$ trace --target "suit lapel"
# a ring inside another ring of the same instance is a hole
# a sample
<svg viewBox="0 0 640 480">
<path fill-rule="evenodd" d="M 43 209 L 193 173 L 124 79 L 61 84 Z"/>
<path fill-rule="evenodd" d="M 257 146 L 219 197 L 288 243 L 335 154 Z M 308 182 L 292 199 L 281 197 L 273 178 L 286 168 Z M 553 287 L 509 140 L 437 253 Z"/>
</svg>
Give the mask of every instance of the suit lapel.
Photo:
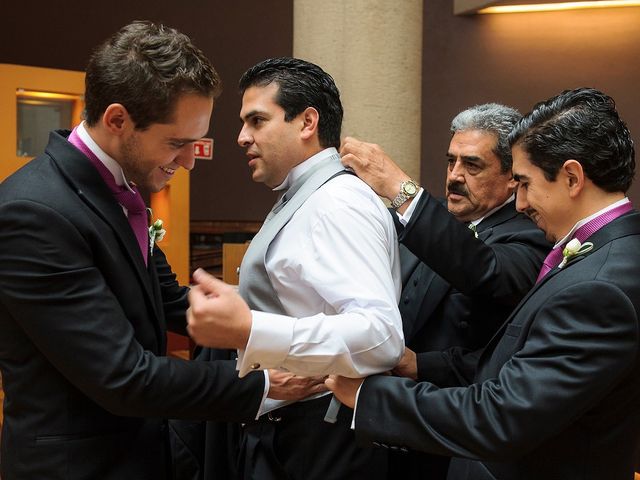
<svg viewBox="0 0 640 480">
<path fill-rule="evenodd" d="M 585 254 L 577 256 L 572 259 L 561 269 L 557 267 L 552 270 L 541 280 L 535 284 L 532 288 L 525 296 L 496 333 L 488 343 L 483 352 L 480 359 L 479 364 L 483 364 L 487 357 L 490 357 L 493 348 L 502 337 L 504 331 L 528 300 L 533 295 L 547 282 L 557 274 L 570 268 L 616 239 L 631 235 L 640 235 L 640 213 L 635 210 L 617 218 L 593 234 L 592 236 L 585 240 L 593 243 L 594 248 Z"/>
<path fill-rule="evenodd" d="M 402 281 L 403 288 L 413 273 L 418 269 L 422 269 L 420 277 L 420 281 L 423 286 L 424 295 L 420 307 L 420 317 L 424 319 L 429 319 L 434 311 L 440 304 L 444 298 L 452 289 L 451 285 L 438 275 L 429 267 L 421 263 L 417 257 L 411 253 L 412 252 L 401 243 L 399 248 L 407 250 L 400 257 L 402 261 L 401 270 L 403 276 Z M 478 238 L 486 242 L 491 236 L 494 227 L 512 219 L 518 214 L 515 208 L 515 202 L 510 202 L 482 221 L 477 225 Z M 425 325 L 419 323 L 412 325 L 412 336 Z M 397 217 L 394 212 L 394 217 Z"/>
<path fill-rule="evenodd" d="M 66 140 L 67 132 L 64 137 L 57 132 L 52 132 L 49 141 L 46 152 L 59 168 L 62 174 L 73 187 L 80 199 L 111 227 L 134 271 L 148 298 L 149 304 L 153 308 L 156 318 L 160 318 L 158 308 L 151 288 L 149 276 L 136 238 L 121 207 L 115 200 L 111 192 L 89 160 Z"/>
</svg>

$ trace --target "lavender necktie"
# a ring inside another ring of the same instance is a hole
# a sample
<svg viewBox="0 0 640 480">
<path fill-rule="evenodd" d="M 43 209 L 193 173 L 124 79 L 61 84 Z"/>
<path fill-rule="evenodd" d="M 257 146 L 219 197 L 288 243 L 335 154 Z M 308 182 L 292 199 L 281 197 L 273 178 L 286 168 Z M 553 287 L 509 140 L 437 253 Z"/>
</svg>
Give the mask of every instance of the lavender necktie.
<svg viewBox="0 0 640 480">
<path fill-rule="evenodd" d="M 537 283 L 550 271 L 554 268 L 559 265 L 563 257 L 562 252 L 564 247 L 564 243 L 563 245 L 553 248 L 544 260 L 542 267 L 537 278 L 536 283 Z"/>
<path fill-rule="evenodd" d="M 581 226 L 575 231 L 572 238 L 576 238 L 582 243 L 597 231 L 618 217 L 632 210 L 632 206 L 631 202 L 627 202 L 612 209 L 600 215 Z M 540 281 L 546 274 L 561 263 L 563 256 L 563 250 L 566 243 L 552 249 L 545 259 L 543 265 L 537 278 L 536 283 Z"/>
<path fill-rule="evenodd" d="M 120 186 L 116 184 L 114 177 L 106 167 L 80 138 L 74 128 L 68 139 L 70 143 L 80 150 L 94 165 L 120 205 L 126 208 L 128 221 L 137 239 L 145 264 L 147 264 L 148 258 L 149 243 L 148 226 L 146 206 L 136 187 L 132 184 L 130 189 L 124 185 Z"/>
</svg>

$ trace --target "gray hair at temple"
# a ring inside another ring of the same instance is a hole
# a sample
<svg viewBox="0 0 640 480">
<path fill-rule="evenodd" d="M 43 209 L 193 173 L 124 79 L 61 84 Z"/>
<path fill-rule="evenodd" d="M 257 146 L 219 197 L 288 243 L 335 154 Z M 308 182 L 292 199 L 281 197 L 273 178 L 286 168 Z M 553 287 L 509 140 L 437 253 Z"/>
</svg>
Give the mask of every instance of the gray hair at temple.
<svg viewBox="0 0 640 480">
<path fill-rule="evenodd" d="M 503 105 L 495 103 L 488 103 L 481 105 L 477 105 L 461 112 L 452 120 L 450 130 L 452 135 L 460 131 L 479 130 L 488 132 L 496 136 L 497 141 L 494 153 L 499 157 L 501 164 L 501 169 L 504 174 L 512 169 L 512 158 L 511 149 L 508 139 L 509 134 L 522 116 L 516 109 Z"/>
</svg>

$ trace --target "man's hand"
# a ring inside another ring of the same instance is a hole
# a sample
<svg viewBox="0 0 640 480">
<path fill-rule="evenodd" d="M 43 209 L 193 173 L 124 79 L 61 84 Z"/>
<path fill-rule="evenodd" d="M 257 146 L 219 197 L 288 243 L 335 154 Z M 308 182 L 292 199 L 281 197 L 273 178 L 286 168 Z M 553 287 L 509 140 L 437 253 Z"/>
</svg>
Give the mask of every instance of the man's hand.
<svg viewBox="0 0 640 480">
<path fill-rule="evenodd" d="M 364 378 L 350 378 L 334 375 L 330 375 L 325 381 L 326 385 L 343 404 L 353 409 L 355 406 L 356 395 L 358 390 L 364 381 Z"/>
<path fill-rule="evenodd" d="M 392 371 L 393 375 L 399 376 L 406 377 L 417 381 L 417 358 L 415 352 L 406 347 L 405 348 L 404 354 L 400 361 Z"/>
<path fill-rule="evenodd" d="M 350 168 L 379 195 L 392 201 L 400 191 L 400 183 L 410 179 L 378 145 L 360 141 L 352 137 L 346 137 L 342 142 L 340 150 L 343 165 Z"/>
<path fill-rule="evenodd" d="M 269 369 L 268 372 L 270 385 L 269 387 L 268 398 L 279 400 L 292 400 L 297 401 L 318 393 L 327 391 L 328 389 L 324 383 L 326 376 L 304 377 L 294 375 L 288 372 L 284 372 L 279 370 Z"/>
<path fill-rule="evenodd" d="M 252 321 L 252 315 L 250 309 L 233 287 L 219 280 L 198 268 L 193 275 L 194 285 L 189 294 L 190 307 L 187 311 L 187 330 L 196 343 L 208 347 L 245 349 L 251 329 Z"/>
</svg>

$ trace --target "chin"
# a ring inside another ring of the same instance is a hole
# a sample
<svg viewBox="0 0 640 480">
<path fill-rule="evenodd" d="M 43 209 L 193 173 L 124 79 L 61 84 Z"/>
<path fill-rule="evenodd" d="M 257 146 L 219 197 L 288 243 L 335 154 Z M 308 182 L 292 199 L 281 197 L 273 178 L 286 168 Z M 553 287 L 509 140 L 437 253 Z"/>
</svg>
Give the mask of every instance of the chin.
<svg viewBox="0 0 640 480">
<path fill-rule="evenodd" d="M 556 236 L 551 233 L 547 232 L 543 230 L 546 240 L 555 245 L 555 242 L 556 244 L 558 240 L 557 236 Z"/>
</svg>

